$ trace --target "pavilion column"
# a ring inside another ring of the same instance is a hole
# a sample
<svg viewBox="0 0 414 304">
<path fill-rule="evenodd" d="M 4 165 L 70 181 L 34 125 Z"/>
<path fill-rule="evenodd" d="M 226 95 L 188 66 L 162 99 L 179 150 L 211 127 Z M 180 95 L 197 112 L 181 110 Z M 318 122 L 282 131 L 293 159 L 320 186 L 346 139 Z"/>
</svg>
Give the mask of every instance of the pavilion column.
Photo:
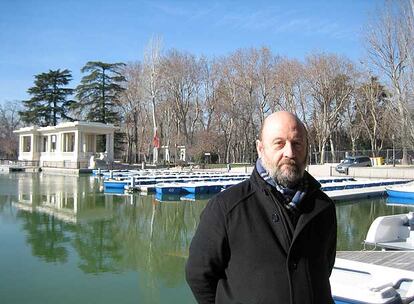
<svg viewBox="0 0 414 304">
<path fill-rule="evenodd" d="M 35 140 L 34 139 L 34 134 L 31 134 L 30 137 L 30 160 L 34 160 L 34 147 L 35 149 L 34 144 Z"/>
<path fill-rule="evenodd" d="M 23 135 L 20 134 L 19 137 L 19 149 L 18 160 L 22 160 L 23 158 Z"/>
<path fill-rule="evenodd" d="M 113 161 L 114 157 L 114 134 L 112 133 L 108 134 L 106 134 L 106 149 L 108 161 Z"/>
<path fill-rule="evenodd" d="M 81 145 L 81 133 L 77 130 L 75 131 L 74 146 L 74 159 L 77 163 L 78 162 L 80 161 L 79 157 Z"/>
</svg>

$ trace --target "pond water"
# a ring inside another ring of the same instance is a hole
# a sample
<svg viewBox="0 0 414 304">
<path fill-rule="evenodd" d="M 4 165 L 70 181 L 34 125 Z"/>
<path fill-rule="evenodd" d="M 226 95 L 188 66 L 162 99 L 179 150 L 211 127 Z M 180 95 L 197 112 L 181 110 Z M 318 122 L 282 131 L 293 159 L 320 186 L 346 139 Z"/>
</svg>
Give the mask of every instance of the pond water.
<svg viewBox="0 0 414 304">
<path fill-rule="evenodd" d="M 195 303 L 184 278 L 184 267 L 188 253 L 189 244 L 197 226 L 200 213 L 206 205 L 208 198 L 194 201 L 190 198 L 182 200 L 176 197 L 167 197 L 170 201 L 158 201 L 155 196 L 106 194 L 102 193 L 100 180 L 88 175 L 77 177 L 61 175 L 17 173 L 0 175 L 0 302 L 9 304 L 20 303 L 181 303 Z M 387 206 L 385 197 L 337 204 L 338 228 L 338 250 L 359 250 L 363 248 L 362 243 L 370 224 L 377 216 L 409 212 L 409 207 Z"/>
</svg>

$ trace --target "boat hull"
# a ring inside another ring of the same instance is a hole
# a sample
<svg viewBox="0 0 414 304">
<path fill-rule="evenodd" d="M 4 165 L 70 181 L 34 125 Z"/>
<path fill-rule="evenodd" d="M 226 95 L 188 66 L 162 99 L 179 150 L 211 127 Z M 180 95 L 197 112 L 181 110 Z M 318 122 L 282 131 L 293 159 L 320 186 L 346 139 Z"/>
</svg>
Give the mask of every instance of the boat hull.
<svg viewBox="0 0 414 304">
<path fill-rule="evenodd" d="M 413 191 L 400 190 L 396 189 L 388 188 L 386 190 L 388 196 L 390 197 L 399 198 L 410 199 L 414 200 L 414 188 Z"/>
</svg>

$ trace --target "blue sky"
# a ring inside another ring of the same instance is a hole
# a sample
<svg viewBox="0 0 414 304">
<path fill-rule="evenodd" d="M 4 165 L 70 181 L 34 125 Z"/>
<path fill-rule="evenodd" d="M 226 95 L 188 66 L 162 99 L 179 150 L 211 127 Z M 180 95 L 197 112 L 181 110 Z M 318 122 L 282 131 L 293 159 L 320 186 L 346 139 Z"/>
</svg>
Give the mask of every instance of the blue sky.
<svg viewBox="0 0 414 304">
<path fill-rule="evenodd" d="M 53 69 L 68 69 L 72 71 L 73 79 L 70 87 L 76 87 L 82 77 L 80 70 L 87 61 L 97 60 L 107 62 L 126 62 L 142 60 L 144 50 L 150 38 L 155 35 L 162 37 L 164 49 L 174 48 L 195 54 L 210 57 L 227 55 L 239 48 L 268 46 L 275 54 L 302 59 L 312 52 L 338 53 L 357 61 L 364 56 L 361 35 L 362 30 L 383 0 L 349 0 L 241 1 L 202 1 L 76 0 L 0 0 L 0 102 L 28 99 L 27 89 L 33 85 L 34 75 Z"/>
</svg>

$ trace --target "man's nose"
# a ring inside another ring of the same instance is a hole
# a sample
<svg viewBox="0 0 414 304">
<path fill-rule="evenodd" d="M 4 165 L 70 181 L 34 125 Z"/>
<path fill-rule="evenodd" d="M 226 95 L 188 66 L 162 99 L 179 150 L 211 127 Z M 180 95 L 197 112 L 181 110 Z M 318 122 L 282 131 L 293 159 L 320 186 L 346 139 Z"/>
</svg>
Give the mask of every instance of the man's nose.
<svg viewBox="0 0 414 304">
<path fill-rule="evenodd" d="M 293 143 L 287 142 L 286 142 L 283 153 L 283 156 L 289 158 L 293 158 L 295 154 L 293 145 L 291 144 Z"/>
</svg>

